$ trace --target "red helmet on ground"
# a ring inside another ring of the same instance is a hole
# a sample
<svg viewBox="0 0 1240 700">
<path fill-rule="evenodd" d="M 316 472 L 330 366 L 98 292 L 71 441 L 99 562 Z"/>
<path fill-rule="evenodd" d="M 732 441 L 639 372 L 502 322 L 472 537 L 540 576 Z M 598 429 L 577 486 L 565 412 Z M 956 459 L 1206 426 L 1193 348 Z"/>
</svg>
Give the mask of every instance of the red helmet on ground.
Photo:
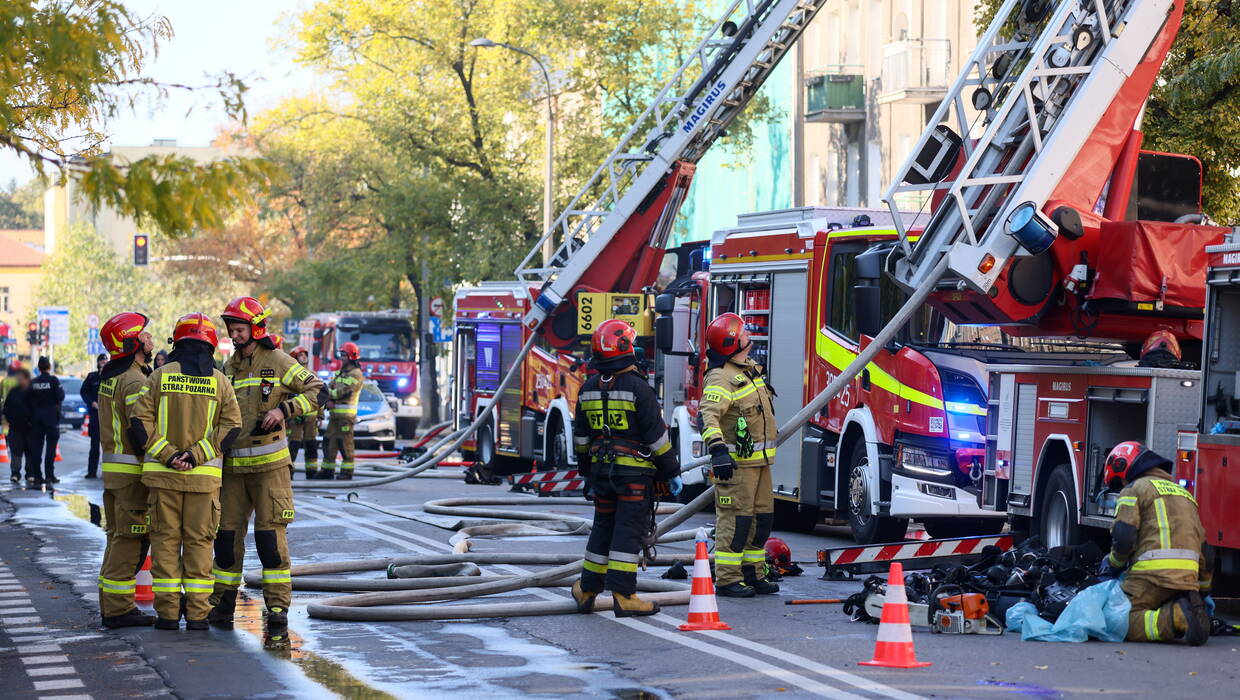
<svg viewBox="0 0 1240 700">
<path fill-rule="evenodd" d="M 1141 362 L 1178 362 L 1182 360 L 1182 352 L 1177 338 L 1171 331 L 1163 329 L 1152 332 L 1144 342 L 1139 355 Z"/>
<path fill-rule="evenodd" d="M 593 333 L 591 340 L 592 353 L 597 360 L 610 360 L 633 354 L 637 335 L 635 329 L 626 322 L 616 319 L 609 319 L 600 324 Z"/>
<path fill-rule="evenodd" d="M 749 345 L 749 336 L 742 318 L 734 313 L 725 313 L 715 318 L 708 326 L 706 332 L 706 340 L 708 348 L 725 357 L 731 357 Z"/>
<path fill-rule="evenodd" d="M 111 317 L 105 322 L 100 330 L 101 339 L 110 357 L 115 359 L 135 353 L 140 346 L 138 338 L 149 322 L 148 316 L 135 312 L 122 312 Z"/>
<path fill-rule="evenodd" d="M 208 343 L 214 348 L 218 348 L 218 338 L 215 326 L 207 315 L 195 312 L 181 317 L 175 326 L 172 338 L 174 344 L 182 340 L 189 339 L 199 340 Z"/>
<path fill-rule="evenodd" d="M 790 548 L 785 541 L 780 538 L 774 537 L 767 539 L 764 548 L 768 559 L 777 565 L 788 566 L 792 561 Z"/>
<path fill-rule="evenodd" d="M 1104 483 L 1109 485 L 1116 479 L 1120 479 L 1124 484 L 1128 483 L 1131 468 L 1140 457 L 1149 451 L 1143 444 L 1137 441 L 1126 441 L 1120 443 L 1112 448 L 1105 461 Z"/>
<path fill-rule="evenodd" d="M 267 337 L 266 320 L 270 313 L 258 300 L 252 297 L 244 296 L 232 300 L 221 315 L 226 324 L 230 321 L 251 324 L 251 338 L 257 340 Z"/>
<path fill-rule="evenodd" d="M 339 347 L 338 356 L 342 356 L 346 359 L 356 361 L 360 359 L 360 350 L 356 343 L 350 342 L 346 342 Z"/>
</svg>

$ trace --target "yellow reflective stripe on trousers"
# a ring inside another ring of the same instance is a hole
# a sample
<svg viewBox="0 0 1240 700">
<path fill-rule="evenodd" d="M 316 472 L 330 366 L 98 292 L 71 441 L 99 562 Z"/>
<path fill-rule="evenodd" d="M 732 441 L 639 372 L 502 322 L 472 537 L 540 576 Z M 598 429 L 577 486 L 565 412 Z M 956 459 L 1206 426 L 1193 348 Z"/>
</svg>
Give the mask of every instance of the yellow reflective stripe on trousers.
<svg viewBox="0 0 1240 700">
<path fill-rule="evenodd" d="M 116 580 L 110 579 L 100 576 L 98 580 L 98 587 L 106 592 L 116 594 L 134 594 L 136 589 L 136 579 L 122 580 Z"/>
<path fill-rule="evenodd" d="M 1170 527 L 1163 498 L 1155 498 L 1154 505 L 1159 533 L 1159 538 L 1160 548 L 1165 549 L 1170 548 Z"/>
<path fill-rule="evenodd" d="M 606 572 L 607 568 L 606 564 L 600 564 L 587 560 L 583 560 L 583 568 L 587 571 L 600 574 L 604 574 Z"/>
<path fill-rule="evenodd" d="M 743 552 L 737 552 L 735 553 L 716 550 L 714 556 L 717 564 L 722 564 L 727 565 L 734 564 L 738 565 L 742 563 L 743 557 Z"/>
<path fill-rule="evenodd" d="M 242 575 L 240 572 L 231 572 L 212 568 L 212 575 L 215 582 L 227 585 L 237 586 L 241 583 Z"/>
<path fill-rule="evenodd" d="M 172 579 L 152 579 L 152 588 L 153 592 L 180 592 L 181 588 L 181 579 L 176 578 Z"/>
<path fill-rule="evenodd" d="M 877 365 L 871 361 L 866 367 L 870 374 L 870 380 L 873 385 L 909 401 L 941 410 L 945 408 L 942 400 L 901 383 Z M 837 369 L 843 371 L 858 355 L 826 335 L 825 331 L 819 330 L 816 335 L 816 349 L 818 356 Z"/>
<path fill-rule="evenodd" d="M 609 560 L 607 567 L 610 570 L 619 571 L 629 573 L 636 573 L 638 565 L 637 563 L 617 561 L 613 559 L 614 560 Z"/>
<path fill-rule="evenodd" d="M 184 588 L 187 593 L 209 593 L 213 590 L 214 584 L 214 579 L 183 579 L 182 582 Z"/>
<path fill-rule="evenodd" d="M 1145 635 L 1149 641 L 1159 641 L 1158 624 L 1158 610 L 1150 610 L 1144 612 L 1144 619 Z"/>
<path fill-rule="evenodd" d="M 199 475 L 217 478 L 221 478 L 222 470 L 219 466 L 208 465 L 198 466 L 194 467 L 187 471 L 179 471 L 156 462 L 144 462 L 142 469 L 143 473 L 166 473 L 195 476 Z"/>
<path fill-rule="evenodd" d="M 287 569 L 264 569 L 262 573 L 262 581 L 264 584 L 269 583 L 276 583 L 291 582 L 291 570 Z"/>
<path fill-rule="evenodd" d="M 751 550 L 747 549 L 743 552 L 743 559 L 744 563 L 752 563 L 765 562 L 766 555 L 764 549 Z"/>
</svg>

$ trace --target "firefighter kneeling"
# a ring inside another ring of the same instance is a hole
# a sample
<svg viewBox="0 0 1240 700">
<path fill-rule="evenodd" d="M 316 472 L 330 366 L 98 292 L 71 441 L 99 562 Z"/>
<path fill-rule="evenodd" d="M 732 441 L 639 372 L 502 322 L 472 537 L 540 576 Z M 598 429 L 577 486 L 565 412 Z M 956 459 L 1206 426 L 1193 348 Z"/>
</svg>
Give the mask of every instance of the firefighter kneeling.
<svg viewBox="0 0 1240 700">
<path fill-rule="evenodd" d="M 1106 483 L 1121 482 L 1124 486 L 1117 499 L 1115 519 L 1111 531 L 1113 548 L 1103 563 L 1103 576 L 1114 576 L 1127 569 L 1120 586 L 1131 602 L 1127 641 L 1170 641 L 1183 638 L 1189 645 L 1200 646 L 1208 640 L 1211 625 L 1202 596 L 1210 584 L 1209 563 L 1203 555 L 1204 533 L 1195 499 L 1188 491 L 1171 480 L 1169 461 L 1134 440 L 1116 445 L 1108 455 L 1105 466 Z"/>
<path fill-rule="evenodd" d="M 653 615 L 661 609 L 656 603 L 640 600 L 636 594 L 636 575 L 644 543 L 649 542 L 654 530 L 654 491 L 674 495 L 680 491 L 679 467 L 673 453 L 659 403 L 652 388 L 637 370 L 634 352 L 635 330 L 625 322 L 612 319 L 600 324 L 592 337 L 593 367 L 599 373 L 586 380 L 579 394 L 574 423 L 574 443 L 579 472 L 588 479 L 595 506 L 593 526 L 587 544 L 582 576 L 571 591 L 581 613 L 593 612 L 595 599 L 605 586 L 613 593 L 613 612 L 618 617 Z"/>
<path fill-rule="evenodd" d="M 728 597 L 748 597 L 779 592 L 779 586 L 766 580 L 765 545 L 773 525 L 773 501 L 770 468 L 775 459 L 778 428 L 774 413 L 771 393 L 763 377 L 763 368 L 747 358 L 751 343 L 740 316 L 728 312 L 713 320 L 706 331 L 709 368 L 706 374 L 699 410 L 703 425 L 702 437 L 710 455 L 715 488 L 717 521 L 715 540 L 716 594 Z"/>
</svg>

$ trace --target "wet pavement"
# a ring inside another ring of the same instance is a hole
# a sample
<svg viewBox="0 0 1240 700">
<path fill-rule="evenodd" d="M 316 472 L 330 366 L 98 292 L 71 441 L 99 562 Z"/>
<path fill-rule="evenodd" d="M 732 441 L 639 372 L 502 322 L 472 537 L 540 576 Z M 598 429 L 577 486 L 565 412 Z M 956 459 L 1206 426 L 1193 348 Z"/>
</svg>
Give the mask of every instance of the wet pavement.
<svg viewBox="0 0 1240 700">
<path fill-rule="evenodd" d="M 1219 637 L 1200 650 L 1171 645 L 1024 643 L 1016 635 L 960 637 L 914 632 L 918 657 L 935 665 L 914 671 L 858 667 L 872 653 L 876 627 L 848 621 L 838 605 L 783 606 L 785 598 L 844 597 L 860 589 L 857 583 L 821 581 L 812 560 L 817 549 L 846 544 L 842 530 L 821 526 L 814 535 L 783 533 L 807 574 L 785 580 L 782 594 L 751 600 L 719 600 L 721 616 L 734 627 L 731 632 L 683 633 L 676 630 L 688 609 L 672 606 L 653 618 L 618 620 L 608 613 L 451 622 L 350 623 L 309 619 L 305 604 L 328 594 L 295 592 L 288 641 L 275 644 L 263 640 L 261 594 L 244 592 L 235 630 L 202 632 L 142 630 L 106 631 L 99 627 L 95 584 L 103 539 L 97 525 L 100 481 L 82 479 L 86 440 L 68 433 L 62 440 L 61 483 L 56 492 L 0 489 L 0 693 L 1 697 L 366 698 L 505 697 L 609 698 L 823 696 L 845 698 L 1071 698 L 1100 694 L 1124 697 L 1226 697 L 1233 692 L 1240 641 Z M 343 489 L 335 498 L 321 492 L 297 494 L 297 518 L 288 531 L 295 564 L 449 551 L 450 531 L 346 502 Z M 508 495 L 504 487 L 468 486 L 457 480 L 415 479 L 358 491 L 361 501 L 416 515 L 422 501 L 451 496 Z M 583 536 L 474 540 L 474 551 L 580 553 Z M 497 595 L 505 601 L 563 598 L 564 588 Z M 660 546 L 663 552 L 691 551 L 691 542 Z M 525 567 L 496 566 L 487 573 L 515 573 Z M 560 505 L 554 509 L 585 516 L 585 508 Z M 711 518 L 698 514 L 686 526 L 707 525 Z M 250 543 L 247 568 L 259 565 Z"/>
</svg>

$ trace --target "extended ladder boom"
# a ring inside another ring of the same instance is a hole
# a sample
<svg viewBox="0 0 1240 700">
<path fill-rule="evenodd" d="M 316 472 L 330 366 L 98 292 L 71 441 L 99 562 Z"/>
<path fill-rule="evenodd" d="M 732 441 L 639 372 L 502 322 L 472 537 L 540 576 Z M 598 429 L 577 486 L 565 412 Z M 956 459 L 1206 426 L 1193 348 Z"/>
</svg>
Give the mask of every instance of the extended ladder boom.
<svg viewBox="0 0 1240 700">
<path fill-rule="evenodd" d="M 631 268 L 643 250 L 664 248 L 696 163 L 751 100 L 770 73 L 791 48 L 826 0 L 734 0 L 683 64 L 675 72 L 586 185 L 517 267 L 517 278 L 532 284 L 542 283 L 541 291 L 523 322 L 530 329 L 536 328 L 568 298 L 592 267 Z M 608 283 L 637 289 L 651 283 L 658 261 L 640 260 L 627 277 L 607 276 Z M 562 241 L 549 263 L 539 259 L 544 239 Z M 616 235 L 632 221 L 620 242 Z"/>
<path fill-rule="evenodd" d="M 1039 17 L 1037 3 L 1006 0 L 884 196 L 903 238 L 888 264 L 894 280 L 910 290 L 921 285 L 946 257 L 946 278 L 986 293 L 1015 254 L 1041 252 L 1028 242 L 1042 231 L 1053 237 L 1056 226 L 1040 211 L 1072 168 L 1110 165 L 1076 162 L 1087 140 L 1110 139 L 1119 148 L 1149 92 L 1123 89 L 1135 72 L 1142 71 L 1134 83 L 1152 80 L 1178 27 L 1180 15 L 1172 0 L 1062 0 L 1047 4 Z M 928 199 L 934 205 L 929 223 L 914 243 L 902 226 L 901 207 L 912 208 Z M 1158 56 L 1146 56 L 1158 40 Z M 1112 129 L 1098 129 L 1105 116 Z M 966 109 L 966 90 L 973 110 Z M 971 113 L 981 116 L 970 124 Z"/>
</svg>

